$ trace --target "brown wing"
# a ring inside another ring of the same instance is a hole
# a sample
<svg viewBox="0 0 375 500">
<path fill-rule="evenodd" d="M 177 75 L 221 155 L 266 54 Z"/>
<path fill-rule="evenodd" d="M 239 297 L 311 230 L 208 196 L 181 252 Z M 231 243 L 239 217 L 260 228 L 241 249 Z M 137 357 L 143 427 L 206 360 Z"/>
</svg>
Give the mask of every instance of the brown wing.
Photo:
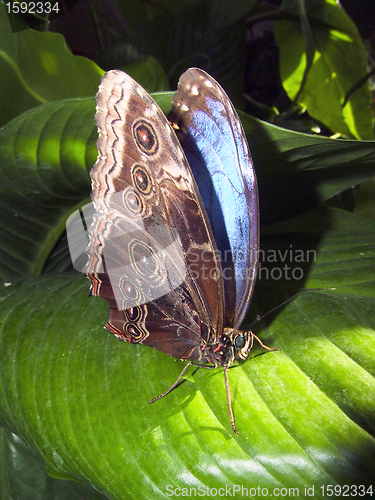
<svg viewBox="0 0 375 500">
<path fill-rule="evenodd" d="M 107 329 L 124 340 L 150 345 L 173 356 L 201 360 L 200 340 L 220 336 L 223 328 L 223 285 L 220 266 L 214 240 L 200 196 L 184 154 L 173 130 L 161 110 L 143 88 L 125 73 L 115 70 L 104 75 L 97 94 L 98 158 L 90 173 L 92 180 L 92 199 L 96 212 L 90 230 L 87 271 L 92 283 L 91 293 L 102 297 L 111 305 Z"/>
</svg>

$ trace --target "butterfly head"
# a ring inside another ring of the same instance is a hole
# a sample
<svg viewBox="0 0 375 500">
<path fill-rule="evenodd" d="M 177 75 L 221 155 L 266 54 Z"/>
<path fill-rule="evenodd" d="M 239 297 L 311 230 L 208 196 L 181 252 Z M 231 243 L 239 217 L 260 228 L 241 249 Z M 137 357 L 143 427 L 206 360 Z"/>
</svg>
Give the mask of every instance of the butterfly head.
<svg viewBox="0 0 375 500">
<path fill-rule="evenodd" d="M 242 359 L 246 359 L 253 344 L 253 335 L 251 331 L 244 332 L 231 328 L 225 328 L 219 344 L 214 351 L 215 353 L 216 364 L 222 366 L 229 366 L 239 358 Z"/>
</svg>

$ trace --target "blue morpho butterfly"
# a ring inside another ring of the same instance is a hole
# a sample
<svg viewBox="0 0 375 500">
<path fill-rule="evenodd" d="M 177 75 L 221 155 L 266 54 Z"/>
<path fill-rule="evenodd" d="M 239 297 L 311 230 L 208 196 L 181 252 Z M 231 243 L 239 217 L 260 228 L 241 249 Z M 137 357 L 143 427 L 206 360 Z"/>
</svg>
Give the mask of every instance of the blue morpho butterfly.
<svg viewBox="0 0 375 500">
<path fill-rule="evenodd" d="M 212 368 L 222 366 L 224 370 L 228 406 L 233 430 L 237 433 L 232 410 L 228 379 L 228 368 L 237 358 L 246 359 L 255 339 L 266 349 L 270 350 L 250 331 L 239 331 L 254 289 L 258 265 L 259 223 L 257 182 L 246 138 L 236 111 L 222 87 L 204 71 L 192 67 L 181 76 L 168 120 L 147 92 L 130 77 L 118 70 L 108 72 L 103 77 L 97 94 L 98 158 L 90 173 L 92 181 L 92 199 L 95 210 L 89 230 L 88 261 L 84 269 L 91 281 L 91 294 L 102 297 L 109 303 L 110 313 L 106 328 L 121 340 L 148 345 L 180 359 L 189 361 L 175 383 L 154 402 L 175 387 L 190 364 Z"/>
</svg>

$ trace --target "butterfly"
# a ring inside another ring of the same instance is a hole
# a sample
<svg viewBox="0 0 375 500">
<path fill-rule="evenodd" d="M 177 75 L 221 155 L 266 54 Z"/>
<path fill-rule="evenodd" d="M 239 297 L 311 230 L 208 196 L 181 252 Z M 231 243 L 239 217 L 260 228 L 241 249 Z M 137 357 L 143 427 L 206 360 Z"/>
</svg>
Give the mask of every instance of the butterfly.
<svg viewBox="0 0 375 500">
<path fill-rule="evenodd" d="M 109 71 L 102 78 L 96 98 L 96 123 L 99 135 L 97 143 L 98 158 L 90 173 L 92 184 L 91 196 L 95 211 L 89 229 L 88 259 L 85 271 L 91 281 L 90 293 L 105 299 L 111 308 L 106 328 L 120 340 L 151 346 L 171 356 L 188 361 L 180 375 L 170 388 L 151 402 L 164 396 L 177 385 L 190 364 L 210 368 L 223 367 L 228 405 L 232 429 L 237 433 L 232 408 L 228 377 L 228 370 L 235 360 L 247 358 L 255 339 L 267 350 L 272 350 L 250 331 L 240 331 L 240 326 L 246 314 L 255 284 L 258 266 L 259 220 L 257 181 L 247 141 L 239 118 L 230 100 L 220 85 L 202 69 L 191 68 L 182 75 L 172 102 L 172 110 L 167 118 L 149 94 L 128 75 L 118 70 Z"/>
</svg>

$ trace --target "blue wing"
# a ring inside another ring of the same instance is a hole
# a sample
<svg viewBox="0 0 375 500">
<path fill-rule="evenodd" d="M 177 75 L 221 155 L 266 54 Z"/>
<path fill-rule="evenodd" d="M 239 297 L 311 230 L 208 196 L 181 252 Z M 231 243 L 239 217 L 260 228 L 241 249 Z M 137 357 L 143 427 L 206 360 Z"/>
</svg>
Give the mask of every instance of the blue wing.
<svg viewBox="0 0 375 500">
<path fill-rule="evenodd" d="M 256 178 L 249 149 L 243 129 L 237 114 L 230 100 L 219 84 L 205 72 L 196 68 L 191 68 L 181 76 L 172 105 L 172 111 L 169 118 L 175 126 L 184 151 L 191 167 L 212 227 L 218 249 L 220 253 L 224 281 L 226 304 L 226 326 L 239 327 L 247 311 L 255 283 L 258 268 L 259 222 L 258 194 Z"/>
</svg>

